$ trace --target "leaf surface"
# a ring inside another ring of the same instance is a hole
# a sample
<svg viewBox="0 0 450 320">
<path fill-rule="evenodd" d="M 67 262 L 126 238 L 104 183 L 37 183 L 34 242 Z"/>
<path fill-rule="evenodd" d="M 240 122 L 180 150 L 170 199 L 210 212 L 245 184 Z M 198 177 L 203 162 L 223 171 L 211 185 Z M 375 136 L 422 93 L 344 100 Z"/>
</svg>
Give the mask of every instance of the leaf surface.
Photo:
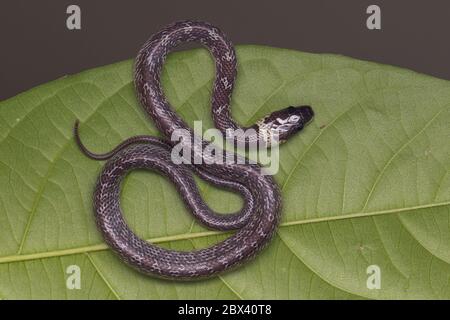
<svg viewBox="0 0 450 320">
<path fill-rule="evenodd" d="M 237 270 L 209 280 L 184 283 L 159 280 L 144 276 L 123 264 L 104 244 L 96 229 L 92 211 L 92 194 L 95 182 L 103 164 L 84 158 L 74 143 L 72 129 L 75 118 L 81 119 L 81 137 L 90 149 L 100 152 L 108 150 L 127 137 L 138 134 L 158 134 L 153 124 L 146 116 L 137 102 L 132 81 L 132 61 L 127 61 L 87 71 L 48 83 L 0 103 L 0 298 L 103 299 L 327 299 L 450 298 L 450 82 L 406 70 L 333 55 L 321 55 L 257 46 L 240 46 L 237 50 L 239 62 L 238 78 L 232 102 L 232 115 L 243 125 L 252 124 L 269 112 L 290 105 L 311 105 L 315 111 L 315 119 L 303 132 L 281 147 L 279 171 L 275 178 L 283 190 L 283 222 L 270 246 L 253 261 Z M 121 198 L 127 221 L 139 236 L 169 248 L 188 250 L 203 247 L 222 240 L 228 235 L 206 229 L 194 222 L 172 185 L 156 173 L 135 171 L 125 179 Z M 213 62 L 206 50 L 200 49 L 171 54 L 164 68 L 163 85 L 170 101 L 189 124 L 201 119 L 205 130 L 212 126 L 209 103 L 214 72 Z M 216 189 L 199 181 L 203 197 L 212 207 L 222 213 L 239 209 L 242 200 L 234 194 Z M 81 290 L 66 289 L 67 269 L 72 264 L 81 268 Z M 382 288 L 369 290 L 367 268 L 372 265 L 380 266 Z"/>
</svg>

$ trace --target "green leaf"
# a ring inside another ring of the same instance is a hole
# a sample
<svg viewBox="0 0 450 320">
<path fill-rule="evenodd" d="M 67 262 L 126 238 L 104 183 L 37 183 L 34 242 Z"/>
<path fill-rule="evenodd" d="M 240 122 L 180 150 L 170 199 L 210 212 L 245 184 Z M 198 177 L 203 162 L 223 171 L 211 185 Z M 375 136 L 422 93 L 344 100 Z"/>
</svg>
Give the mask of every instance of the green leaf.
<svg viewBox="0 0 450 320">
<path fill-rule="evenodd" d="M 132 62 L 128 61 L 88 71 L 51 82 L 0 103 L 0 298 L 179 299 L 245 299 L 286 298 L 290 299 L 331 298 L 355 299 L 364 298 L 450 298 L 450 82 L 405 70 L 333 55 L 319 55 L 258 46 L 242 46 L 238 48 L 239 74 L 232 104 L 233 116 L 246 126 L 273 110 L 290 105 L 312 105 L 317 115 L 304 132 L 282 146 L 280 170 L 276 177 L 283 190 L 283 222 L 270 246 L 254 260 L 237 270 L 209 280 L 184 283 L 159 280 L 141 275 L 124 264 L 106 247 L 96 229 L 91 208 L 93 187 L 103 164 L 85 158 L 74 144 L 72 129 L 75 118 L 80 118 L 82 138 L 92 151 L 107 151 L 124 139 L 135 134 L 158 134 L 137 102 L 132 82 Z M 127 221 L 141 237 L 170 248 L 190 250 L 220 241 L 228 234 L 206 230 L 193 221 L 171 184 L 154 172 L 135 171 L 125 181 L 121 198 Z M 206 128 L 211 126 L 209 102 L 214 71 L 213 62 L 205 49 L 170 54 L 163 76 L 163 84 L 170 101 L 189 124 L 201 118 Z M 240 197 L 200 182 L 202 194 L 212 207 L 222 212 L 237 210 L 241 204 Z M 67 269 L 71 264 L 81 267 L 81 290 L 66 289 Z M 381 272 L 381 289 L 367 289 L 367 267 L 378 265 Z"/>
</svg>

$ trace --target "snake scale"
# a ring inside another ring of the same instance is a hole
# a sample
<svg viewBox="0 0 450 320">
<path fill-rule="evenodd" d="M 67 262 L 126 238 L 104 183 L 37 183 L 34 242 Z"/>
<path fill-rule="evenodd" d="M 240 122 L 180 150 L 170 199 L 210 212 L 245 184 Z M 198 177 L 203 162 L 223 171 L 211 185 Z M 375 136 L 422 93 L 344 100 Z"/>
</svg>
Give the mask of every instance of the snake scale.
<svg viewBox="0 0 450 320">
<path fill-rule="evenodd" d="M 175 113 L 165 96 L 160 82 L 162 67 L 168 53 L 182 42 L 199 42 L 210 51 L 214 59 L 216 72 L 212 95 L 212 115 L 216 128 L 228 136 L 230 130 L 247 129 L 240 126 L 230 117 L 230 101 L 237 72 L 237 62 L 233 45 L 219 29 L 205 22 L 191 21 L 181 21 L 173 23 L 152 36 L 144 45 L 136 58 L 135 71 L 135 85 L 140 102 L 166 140 L 144 135 L 127 139 L 110 152 L 103 154 L 92 153 L 82 143 L 79 136 L 79 121 L 75 123 L 74 133 L 76 141 L 83 153 L 94 160 L 107 160 L 96 184 L 93 200 L 96 223 L 106 242 L 124 261 L 141 272 L 161 278 L 187 280 L 208 277 L 238 266 L 257 254 L 271 239 L 280 221 L 281 205 L 281 194 L 272 176 L 262 174 L 259 164 L 239 163 L 206 163 L 190 165 L 174 163 L 170 155 L 175 142 L 169 140 L 174 131 L 181 129 L 189 133 L 189 139 L 184 139 L 179 143 L 191 144 L 195 136 L 192 129 Z M 120 207 L 120 195 L 121 181 L 126 174 L 135 169 L 155 170 L 167 176 L 174 184 L 189 210 L 200 223 L 214 230 L 237 230 L 234 234 L 223 241 L 206 248 L 192 251 L 179 251 L 166 249 L 147 242 L 140 238 L 128 227 Z M 274 112 L 252 126 L 253 136 L 247 137 L 246 144 L 252 139 L 263 139 L 266 143 L 268 134 L 277 134 L 281 143 L 304 127 L 313 118 L 313 110 L 308 106 L 286 108 Z M 238 192 L 244 199 L 243 207 L 238 212 L 227 214 L 215 213 L 202 199 L 193 177 L 193 172 L 212 184 Z M 201 141 L 201 148 L 193 149 L 193 154 L 205 158 L 202 150 L 207 142 Z"/>
</svg>

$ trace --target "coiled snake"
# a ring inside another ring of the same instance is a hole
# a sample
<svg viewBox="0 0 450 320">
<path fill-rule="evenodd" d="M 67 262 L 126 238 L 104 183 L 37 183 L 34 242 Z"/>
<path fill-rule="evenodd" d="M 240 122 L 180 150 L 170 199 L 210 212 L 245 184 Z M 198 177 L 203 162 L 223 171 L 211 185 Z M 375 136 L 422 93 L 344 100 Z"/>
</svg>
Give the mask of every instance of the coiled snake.
<svg viewBox="0 0 450 320">
<path fill-rule="evenodd" d="M 237 266 L 255 255 L 269 242 L 280 220 L 281 204 L 280 192 L 272 176 L 262 174 L 260 165 L 244 163 L 204 163 L 199 165 L 174 164 L 171 158 L 171 152 L 174 142 L 149 136 L 138 136 L 127 139 L 109 153 L 97 154 L 90 152 L 80 141 L 77 120 L 74 130 L 76 141 L 83 152 L 92 159 L 107 161 L 98 179 L 94 194 L 94 207 L 96 222 L 106 242 L 119 256 L 122 260 L 143 273 L 170 279 L 193 279 L 210 276 Z M 174 47 L 183 42 L 199 42 L 210 50 L 215 62 L 216 73 L 212 96 L 212 116 L 216 127 L 228 136 L 231 130 L 243 129 L 230 117 L 230 101 L 236 74 L 236 57 L 232 44 L 219 29 L 205 22 L 181 21 L 172 24 L 152 36 L 141 49 L 137 57 L 135 67 L 135 84 L 141 104 L 156 124 L 160 132 L 169 140 L 175 130 L 184 130 L 192 137 L 179 143 L 192 143 L 194 133 L 173 110 L 163 93 L 160 81 L 162 67 L 167 55 Z M 173 182 L 188 208 L 197 219 L 207 227 L 219 230 L 239 229 L 236 233 L 225 240 L 210 247 L 189 252 L 165 249 L 144 241 L 132 232 L 123 218 L 119 199 L 121 179 L 130 171 L 136 169 L 154 169 L 165 175 Z M 291 107 L 270 114 L 250 128 L 254 129 L 252 135 L 246 138 L 245 143 L 257 139 L 267 142 L 267 135 L 276 134 L 281 142 L 302 129 L 313 117 L 313 110 L 309 106 Z M 210 209 L 201 197 L 193 177 L 192 171 L 216 186 L 230 189 L 241 194 L 245 200 L 241 211 L 230 214 L 219 214 Z M 206 142 L 202 141 L 200 150 L 194 148 L 192 156 L 206 157 L 201 151 Z"/>
</svg>

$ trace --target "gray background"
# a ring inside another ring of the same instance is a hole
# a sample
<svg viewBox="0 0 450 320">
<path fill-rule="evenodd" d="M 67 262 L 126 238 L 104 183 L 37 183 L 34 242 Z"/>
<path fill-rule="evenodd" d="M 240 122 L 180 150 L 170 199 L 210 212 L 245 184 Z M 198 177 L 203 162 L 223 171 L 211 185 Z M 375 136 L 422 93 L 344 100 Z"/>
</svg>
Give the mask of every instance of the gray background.
<svg viewBox="0 0 450 320">
<path fill-rule="evenodd" d="M 313 52 L 338 53 L 362 59 L 396 65 L 450 80 L 449 58 L 450 54 L 450 1 L 428 1 L 398 0 L 376 1 L 356 0 L 326 1 L 322 0 L 296 1 L 195 0 L 133 1 L 79 0 L 70 1 L 56 0 L 25 1 L 21 0 L 0 0 L 0 100 L 62 76 L 98 66 L 134 57 L 138 49 L 147 38 L 166 24 L 179 19 L 196 19 L 205 20 L 217 25 L 226 32 L 235 44 L 262 44 Z M 66 9 L 69 4 L 80 5 L 82 13 L 82 30 L 70 31 L 66 29 Z M 380 5 L 382 12 L 382 30 L 371 31 L 366 28 L 366 8 L 371 4 Z"/>
</svg>

